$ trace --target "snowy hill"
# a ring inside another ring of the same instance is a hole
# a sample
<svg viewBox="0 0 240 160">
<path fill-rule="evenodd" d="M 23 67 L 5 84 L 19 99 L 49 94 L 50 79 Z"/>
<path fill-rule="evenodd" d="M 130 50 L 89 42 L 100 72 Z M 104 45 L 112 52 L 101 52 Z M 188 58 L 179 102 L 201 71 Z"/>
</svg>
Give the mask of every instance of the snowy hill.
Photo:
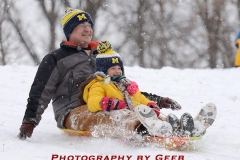
<svg viewBox="0 0 240 160">
<path fill-rule="evenodd" d="M 199 112 L 200 108 L 208 102 L 212 102 L 216 104 L 218 111 L 217 118 L 212 127 L 208 129 L 206 134 L 202 139 L 196 151 L 169 151 L 163 148 L 157 148 L 153 146 L 146 147 L 134 146 L 112 139 L 96 139 L 84 137 L 72 137 L 65 134 L 57 128 L 53 113 L 51 103 L 46 110 L 39 125 L 35 128 L 32 138 L 22 141 L 17 138 L 17 136 L 25 110 L 29 91 L 37 69 L 36 67 L 22 66 L 12 65 L 14 66 L 0 66 L 0 160 L 46 160 L 59 159 L 72 160 L 97 160 L 96 156 L 101 155 L 113 160 L 128 160 L 127 155 L 130 160 L 137 160 L 137 156 L 150 156 L 149 160 L 155 160 L 157 155 L 162 154 L 162 160 L 169 155 L 173 157 L 173 155 L 183 155 L 185 160 L 238 160 L 240 151 L 240 141 L 239 137 L 240 129 L 240 68 L 224 69 L 204 69 L 200 70 L 196 69 L 184 69 L 184 70 L 167 67 L 158 70 L 154 69 L 145 69 L 138 67 L 125 67 L 126 76 L 130 79 L 136 81 L 139 85 L 141 91 L 145 91 L 172 98 L 182 105 L 182 110 L 178 111 L 163 109 L 162 112 L 166 114 L 173 113 L 179 116 L 185 112 L 191 113 L 194 117 Z M 91 154 L 96 159 L 90 159 Z M 156 160 L 161 160 L 159 156 Z M 118 157 L 114 159 L 114 155 Z M 141 160 L 148 160 L 144 158 Z"/>
</svg>

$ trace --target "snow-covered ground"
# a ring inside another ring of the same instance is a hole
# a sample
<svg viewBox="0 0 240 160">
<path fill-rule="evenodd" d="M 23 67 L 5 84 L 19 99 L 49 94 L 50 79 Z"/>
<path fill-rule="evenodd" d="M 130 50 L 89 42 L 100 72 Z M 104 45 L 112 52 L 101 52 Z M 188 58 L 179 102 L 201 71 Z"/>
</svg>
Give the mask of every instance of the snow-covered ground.
<svg viewBox="0 0 240 160">
<path fill-rule="evenodd" d="M 196 151 L 170 151 L 163 148 L 157 148 L 153 146 L 145 147 L 126 144 L 118 140 L 108 139 L 100 139 L 84 137 L 72 137 L 67 135 L 57 128 L 53 113 L 51 103 L 46 110 L 39 125 L 35 129 L 32 138 L 23 141 L 18 139 L 17 136 L 25 110 L 28 96 L 28 93 L 37 69 L 36 67 L 22 66 L 15 65 L 11 66 L 0 66 L 0 160 L 50 160 L 54 159 L 58 160 L 62 159 L 67 160 L 134 160 L 147 160 L 145 156 L 150 156 L 148 160 L 163 160 L 170 156 L 168 159 L 201 160 L 240 160 L 240 140 L 239 136 L 240 130 L 240 68 L 222 69 L 178 69 L 167 67 L 160 69 L 145 69 L 138 67 L 125 67 L 126 76 L 130 79 L 136 81 L 139 85 L 141 91 L 145 91 L 172 98 L 182 105 L 182 110 L 178 111 L 163 109 L 162 112 L 166 114 L 173 113 L 179 116 L 185 112 L 191 113 L 194 117 L 199 112 L 200 108 L 208 102 L 212 102 L 216 104 L 218 110 L 218 114 L 216 120 L 212 126 L 208 129 L 206 134 L 199 143 Z M 143 159 L 139 158 L 143 155 Z M 160 154 L 163 155 L 161 159 Z"/>
</svg>

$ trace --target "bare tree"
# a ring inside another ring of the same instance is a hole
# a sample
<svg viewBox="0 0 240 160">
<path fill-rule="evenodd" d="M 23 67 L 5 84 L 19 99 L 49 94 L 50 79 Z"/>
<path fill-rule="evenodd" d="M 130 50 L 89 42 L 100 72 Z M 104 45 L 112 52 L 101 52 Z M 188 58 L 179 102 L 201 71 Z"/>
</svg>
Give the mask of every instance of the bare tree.
<svg viewBox="0 0 240 160">
<path fill-rule="evenodd" d="M 6 14 L 5 10 L 7 10 L 7 3 L 6 5 L 5 1 L 1 1 L 0 4 L 0 9 L 1 7 L 0 14 L 0 50 L 1 54 L 0 65 L 6 65 L 6 61 L 7 49 L 4 44 L 4 37 L 3 24 L 5 20 L 5 12 Z"/>
<path fill-rule="evenodd" d="M 18 38 L 18 37 L 22 40 L 23 44 L 26 43 L 25 38 L 22 36 L 21 31 L 21 27 L 22 23 L 19 20 L 19 16 L 17 15 L 12 16 L 12 14 L 10 10 L 14 10 L 18 12 L 15 7 L 14 5 L 14 1 L 10 0 L 4 0 L 0 2 L 1 11 L 0 12 L 0 43 L 1 61 L 1 65 L 5 65 L 12 62 L 16 61 L 18 57 L 19 59 L 20 54 L 18 54 L 18 51 L 22 43 L 19 43 Z M 26 50 L 27 48 L 31 56 L 35 61 L 36 63 L 39 62 L 33 51 L 29 48 L 29 43 L 25 45 Z M 11 55 L 11 53 L 14 53 L 14 56 Z"/>
<path fill-rule="evenodd" d="M 11 23 L 20 39 L 21 40 L 21 44 L 24 45 L 28 53 L 32 58 L 36 65 L 37 64 L 41 63 L 38 57 L 36 52 L 32 46 L 33 46 L 32 41 L 31 43 L 31 38 L 32 37 L 28 36 L 27 32 L 24 32 L 24 30 L 22 26 L 22 22 L 19 16 L 15 14 L 14 13 L 14 17 L 12 12 L 20 12 L 15 6 L 13 2 L 12 1 L 4 0 L 7 5 L 10 6 L 11 6 L 11 10 L 8 8 L 7 7 L 6 14 L 7 20 Z"/>
<path fill-rule="evenodd" d="M 151 43 L 155 43 L 156 46 L 159 46 L 159 52 L 156 53 L 160 56 L 156 56 L 157 58 L 156 68 L 160 68 L 164 66 L 169 65 L 175 66 L 174 60 L 176 60 L 176 56 L 174 51 L 172 47 L 169 46 L 170 41 L 175 38 L 177 37 L 173 35 L 173 30 L 176 30 L 176 25 L 174 22 L 174 11 L 177 7 L 175 2 L 173 1 L 168 1 L 158 0 L 154 2 L 159 7 L 159 11 L 154 11 L 154 3 L 151 8 L 152 17 L 154 21 L 155 26 L 153 31 L 155 34 L 153 35 L 155 40 Z M 167 8 L 168 4 L 172 6 L 170 12 Z M 159 16 L 154 16 L 154 15 L 158 15 Z"/>
<path fill-rule="evenodd" d="M 135 39 L 138 49 L 139 47 L 138 57 L 139 65 L 143 67 L 147 67 L 144 58 L 144 51 L 146 47 L 145 38 L 145 34 L 144 25 L 146 24 L 146 20 L 144 16 L 144 13 L 145 15 L 147 9 L 149 8 L 148 3 L 146 3 L 142 0 L 140 0 L 139 3 L 139 5 L 136 11 L 136 14 L 138 19 L 137 23 L 131 25 L 132 27 L 130 30 L 129 29 L 130 33 L 134 30 L 135 30 L 135 34 L 134 35 L 132 34 L 134 37 L 130 37 Z M 137 31 L 136 29 L 137 27 Z"/>
<path fill-rule="evenodd" d="M 240 0 L 237 0 L 238 15 L 239 21 L 240 23 Z"/>
<path fill-rule="evenodd" d="M 218 61 L 220 61 L 223 63 L 224 67 L 230 67 L 234 65 L 228 62 L 232 60 L 233 50 L 231 46 L 232 46 L 230 42 L 230 33 L 234 30 L 231 26 L 227 21 L 228 17 L 227 17 L 223 15 L 227 13 L 225 12 L 224 12 L 226 4 L 226 3 L 230 1 L 220 0 L 213 0 L 209 1 L 203 0 L 197 0 L 196 2 L 198 10 L 197 14 L 198 14 L 202 21 L 204 26 L 205 26 L 208 43 L 208 50 L 207 50 L 209 66 L 212 68 L 216 68 L 218 65 Z"/>
<path fill-rule="evenodd" d="M 47 4 L 46 5 L 46 0 L 39 0 L 38 2 L 42 10 L 44 15 L 43 15 L 49 23 L 49 28 L 50 38 L 49 36 L 50 41 L 48 46 L 48 50 L 51 51 L 55 49 L 56 34 L 55 29 L 56 31 L 56 23 L 59 16 L 58 15 L 58 9 L 60 4 L 56 1 L 54 0 L 47 0 Z M 48 8 L 50 9 L 47 9 Z"/>
</svg>

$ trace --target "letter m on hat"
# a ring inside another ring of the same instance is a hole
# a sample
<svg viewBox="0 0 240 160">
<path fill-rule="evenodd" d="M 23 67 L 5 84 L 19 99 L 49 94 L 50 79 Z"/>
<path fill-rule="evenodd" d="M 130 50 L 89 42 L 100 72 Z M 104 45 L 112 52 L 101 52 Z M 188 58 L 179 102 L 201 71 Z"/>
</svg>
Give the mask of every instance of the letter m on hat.
<svg viewBox="0 0 240 160">
<path fill-rule="evenodd" d="M 115 63 L 119 63 L 118 58 L 112 58 L 112 63 L 114 64 Z"/>
<path fill-rule="evenodd" d="M 87 19 L 85 15 L 86 14 L 84 14 L 76 16 L 80 19 L 78 20 L 81 21 L 83 19 Z"/>
</svg>

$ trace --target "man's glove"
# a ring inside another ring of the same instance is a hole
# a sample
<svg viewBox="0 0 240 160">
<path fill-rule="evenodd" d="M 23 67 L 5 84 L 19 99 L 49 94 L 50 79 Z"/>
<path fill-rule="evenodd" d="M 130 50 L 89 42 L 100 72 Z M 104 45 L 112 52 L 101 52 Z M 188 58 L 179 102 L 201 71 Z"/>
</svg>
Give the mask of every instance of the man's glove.
<svg viewBox="0 0 240 160">
<path fill-rule="evenodd" d="M 175 101 L 167 97 L 161 97 L 160 101 L 159 105 L 160 103 L 160 108 L 171 108 L 173 110 L 180 110 L 181 108 L 181 106 Z"/>
<path fill-rule="evenodd" d="M 160 109 L 157 105 L 157 104 L 153 102 L 150 102 L 146 105 L 148 106 L 154 110 L 157 116 L 161 115 L 160 114 Z"/>
<path fill-rule="evenodd" d="M 103 97 L 101 102 L 100 105 L 101 108 L 106 111 L 117 110 L 119 110 L 125 108 L 126 106 L 125 102 L 122 100 L 120 100 L 116 98 Z"/>
<path fill-rule="evenodd" d="M 22 140 L 25 140 L 27 136 L 29 139 L 32 135 L 33 131 L 35 127 L 35 126 L 32 122 L 24 120 L 22 123 L 21 127 L 20 128 L 20 133 L 18 134 L 18 138 Z"/>
</svg>

